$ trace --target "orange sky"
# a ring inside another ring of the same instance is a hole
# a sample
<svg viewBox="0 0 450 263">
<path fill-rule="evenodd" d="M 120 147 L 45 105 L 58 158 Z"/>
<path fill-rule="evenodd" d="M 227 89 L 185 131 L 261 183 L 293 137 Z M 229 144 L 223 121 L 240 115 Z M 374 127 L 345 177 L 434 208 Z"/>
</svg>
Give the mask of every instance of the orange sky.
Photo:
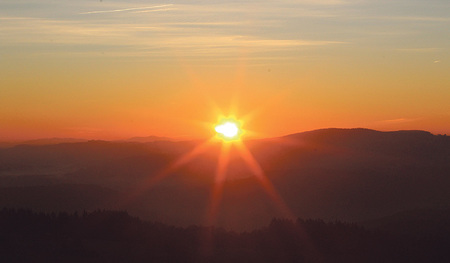
<svg viewBox="0 0 450 263">
<path fill-rule="evenodd" d="M 220 112 L 246 118 L 245 127 L 259 137 L 275 136 L 327 127 L 363 127 L 381 130 L 418 129 L 450 134 L 450 33 L 450 7 L 447 1 L 434 0 L 432 5 L 418 1 L 400 1 L 382 6 L 374 2 L 324 1 L 279 2 L 263 1 L 259 4 L 244 1 L 240 4 L 215 1 L 209 4 L 193 4 L 177 1 L 170 4 L 111 1 L 107 3 L 58 5 L 45 1 L 33 7 L 26 6 L 26 0 L 15 3 L 0 3 L 0 121 L 0 141 L 53 137 L 70 137 L 94 139 L 120 139 L 129 137 L 155 135 L 182 138 L 199 138 L 209 136 L 212 131 L 208 124 L 216 121 Z"/>
</svg>

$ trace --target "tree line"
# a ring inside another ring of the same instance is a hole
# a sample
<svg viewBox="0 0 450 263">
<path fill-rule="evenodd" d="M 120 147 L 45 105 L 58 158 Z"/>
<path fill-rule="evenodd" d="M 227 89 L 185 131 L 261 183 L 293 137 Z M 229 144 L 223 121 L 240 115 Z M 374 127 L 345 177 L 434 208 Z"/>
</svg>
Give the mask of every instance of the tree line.
<svg viewBox="0 0 450 263">
<path fill-rule="evenodd" d="M 236 232 L 220 228 L 195 226 L 185 227 L 176 227 L 157 222 L 144 221 L 130 215 L 124 211 L 112 211 L 102 210 L 78 213 L 42 213 L 29 210 L 4 208 L 0 212 L 0 254 L 3 262 L 183 262 L 405 262 L 450 262 L 450 233 L 446 230 L 437 235 L 425 234 L 388 232 L 381 230 L 369 230 L 356 224 L 337 221 L 327 222 L 320 220 L 303 220 L 273 219 L 268 226 L 256 230 L 244 232 Z"/>
</svg>

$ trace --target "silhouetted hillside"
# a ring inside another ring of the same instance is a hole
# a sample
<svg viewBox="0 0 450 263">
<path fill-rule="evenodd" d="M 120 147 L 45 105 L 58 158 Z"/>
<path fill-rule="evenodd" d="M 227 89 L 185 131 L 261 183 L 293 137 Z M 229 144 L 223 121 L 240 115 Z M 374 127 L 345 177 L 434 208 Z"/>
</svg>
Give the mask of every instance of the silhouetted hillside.
<svg viewBox="0 0 450 263">
<path fill-rule="evenodd" d="M 36 173 L 36 171 L 43 171 L 47 173 L 60 174 L 78 170 L 78 169 L 86 167 L 90 165 L 98 165 L 103 163 L 125 158 L 145 155 L 154 152 L 150 146 L 149 148 L 146 144 L 134 143 L 127 143 L 100 141 L 90 141 L 81 143 L 66 143 L 60 144 L 39 146 L 33 145 L 21 145 L 6 149 L 0 149 L 0 173 L 7 174 L 25 174 Z"/>
<path fill-rule="evenodd" d="M 48 212 L 59 211 L 70 211 L 68 212 L 88 210 L 91 211 L 97 209 L 118 209 L 117 205 L 121 196 L 119 192 L 98 186 L 92 185 L 85 185 L 53 184 L 51 185 L 15 187 L 6 187 L 0 188 L 0 203 L 2 207 L 19 208 L 25 208 Z"/>
<path fill-rule="evenodd" d="M 0 252 L 5 262 L 180 262 L 320 262 L 447 262 L 450 257 L 450 233 L 446 228 L 441 236 L 417 235 L 413 238 L 399 234 L 376 231 L 368 231 L 354 224 L 338 222 L 325 222 L 321 220 L 298 220 L 273 219 L 269 225 L 253 231 L 240 233 L 228 231 L 218 228 L 210 228 L 193 226 L 185 228 L 176 227 L 154 222 L 147 222 L 130 216 L 125 212 L 99 211 L 69 214 L 64 212 L 45 214 L 24 210 L 2 209 L 0 213 Z"/>
<path fill-rule="evenodd" d="M 305 218 L 322 218 L 328 220 L 365 221 L 382 217 L 406 210 L 450 207 L 450 138 L 421 131 L 382 132 L 364 129 L 324 129 L 277 138 L 249 141 L 245 144 L 293 215 Z M 46 199 L 37 194 L 32 199 L 27 191 L 17 187 L 27 186 L 56 188 L 79 184 L 96 186 L 118 193 L 118 207 L 144 219 L 157 220 L 176 225 L 204 224 L 211 211 L 221 144 L 212 144 L 192 159 L 173 170 L 167 170 L 202 142 L 167 142 L 135 143 L 91 141 L 89 142 L 39 146 L 18 146 L 7 149 L 0 149 L 0 185 L 8 190 L 0 189 L 0 205 L 12 207 L 19 203 L 22 207 L 35 208 L 36 202 L 46 203 Z M 225 180 L 217 207 L 217 216 L 214 220 L 217 225 L 238 230 L 243 229 L 253 229 L 265 225 L 274 217 L 286 216 L 286 212 L 254 175 L 249 165 L 244 161 L 236 147 L 231 147 Z M 64 210 L 83 209 L 81 205 L 74 206 L 67 200 L 78 200 L 82 194 L 68 191 L 65 198 L 55 199 Z M 98 207 L 105 198 L 86 195 L 83 204 L 87 210 Z"/>
<path fill-rule="evenodd" d="M 76 143 L 89 141 L 85 139 L 69 138 L 44 138 L 42 139 L 38 139 L 21 141 L 7 142 L 0 142 L 0 148 L 7 148 L 16 146 L 21 145 L 50 145 L 54 144 L 71 143 Z"/>
<path fill-rule="evenodd" d="M 362 224 L 370 229 L 375 229 L 383 231 L 387 233 L 391 233 L 414 236 L 423 236 L 446 237 L 450 231 L 450 209 L 420 209 L 418 210 L 412 210 L 399 212 L 392 215 L 377 219 L 364 222 Z"/>
<path fill-rule="evenodd" d="M 133 137 L 125 140 L 123 141 L 131 142 L 135 142 L 144 143 L 160 141 L 178 141 L 176 140 L 168 137 L 152 136 L 147 136 L 143 137 Z"/>
</svg>

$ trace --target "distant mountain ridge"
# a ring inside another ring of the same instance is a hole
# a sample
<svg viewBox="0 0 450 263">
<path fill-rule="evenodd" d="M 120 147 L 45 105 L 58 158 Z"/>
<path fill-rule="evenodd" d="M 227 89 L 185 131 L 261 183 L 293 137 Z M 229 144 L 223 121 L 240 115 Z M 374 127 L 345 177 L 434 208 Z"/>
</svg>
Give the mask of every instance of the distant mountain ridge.
<svg viewBox="0 0 450 263">
<path fill-rule="evenodd" d="M 420 130 L 409 130 L 387 131 L 380 131 L 364 128 L 327 128 L 323 129 L 320 129 L 295 133 L 277 137 L 270 137 L 256 140 L 261 140 L 283 138 L 288 138 L 303 137 L 313 139 L 324 138 L 330 136 L 338 138 L 340 136 L 344 136 L 350 132 L 353 135 L 366 135 L 370 133 L 377 134 L 381 133 L 390 134 L 400 134 L 412 136 L 434 136 L 431 132 Z M 42 138 L 29 140 L 11 141 L 0 141 L 0 146 L 8 146 L 8 147 L 20 145 L 49 145 L 67 143 L 75 143 L 93 141 L 107 141 L 109 140 L 95 139 L 67 138 L 60 137 L 54 137 L 50 138 Z M 172 137 L 149 135 L 151 136 L 138 136 L 125 139 L 115 140 L 111 140 L 111 142 L 133 142 L 142 143 L 164 141 L 174 142 L 187 141 L 192 141 L 192 139 L 188 139 Z M 440 136 L 447 136 L 445 135 L 437 135 Z"/>
<path fill-rule="evenodd" d="M 0 148 L 14 147 L 20 145 L 49 145 L 69 143 L 76 143 L 92 141 L 107 141 L 105 140 L 94 140 L 90 139 L 70 138 L 65 138 L 55 137 L 53 138 L 43 138 L 30 140 L 16 141 L 6 141 L 0 142 Z M 114 140 L 111 142 L 130 142 L 143 143 L 161 141 L 181 141 L 180 139 L 158 136 L 146 136 L 142 137 L 133 137 L 128 139 L 118 140 Z"/>
<path fill-rule="evenodd" d="M 274 138 L 246 141 L 245 145 L 261 167 L 264 173 L 294 215 L 303 218 L 321 218 L 326 220 L 365 221 L 390 215 L 404 210 L 446 208 L 450 206 L 450 137 L 422 131 L 406 131 L 384 132 L 366 129 L 323 129 Z M 120 193 L 118 199 L 122 200 L 123 208 L 145 219 L 157 219 L 174 225 L 202 224 L 209 208 L 217 170 L 221 144 L 214 144 L 187 162 L 162 177 L 155 183 L 149 183 L 202 142 L 196 141 L 173 142 L 159 141 L 142 143 L 130 142 L 89 141 L 77 143 L 67 143 L 51 145 L 22 145 L 0 150 L 0 188 L 8 186 L 11 192 L 16 187 L 50 187 L 81 184 L 101 187 Z M 237 229 L 249 229 L 264 225 L 272 218 L 284 215 L 255 177 L 249 167 L 242 159 L 237 149 L 231 147 L 222 197 L 218 210 L 217 225 Z M 17 189 L 19 194 L 8 194 L 11 198 L 4 197 L 6 192 L 0 190 L 0 207 L 14 204 L 13 198 L 20 198 L 23 207 L 33 208 L 34 199 L 27 195 L 27 191 Z M 79 198 L 75 195 L 58 201 L 69 211 L 70 204 L 67 200 Z M 84 201 L 87 208 L 91 207 L 88 198 Z"/>
<path fill-rule="evenodd" d="M 162 141 L 180 141 L 179 139 L 169 138 L 171 137 L 155 136 L 146 136 L 142 137 L 133 137 L 125 140 L 121 140 L 119 141 L 134 142 L 145 143 L 149 142 Z"/>
<path fill-rule="evenodd" d="M 0 142 L 0 148 L 3 147 L 13 147 L 19 145 L 49 145 L 67 143 L 76 143 L 89 141 L 87 139 L 69 138 L 62 138 L 56 137 L 54 138 L 45 138 L 29 140 L 20 141 L 4 142 Z"/>
</svg>

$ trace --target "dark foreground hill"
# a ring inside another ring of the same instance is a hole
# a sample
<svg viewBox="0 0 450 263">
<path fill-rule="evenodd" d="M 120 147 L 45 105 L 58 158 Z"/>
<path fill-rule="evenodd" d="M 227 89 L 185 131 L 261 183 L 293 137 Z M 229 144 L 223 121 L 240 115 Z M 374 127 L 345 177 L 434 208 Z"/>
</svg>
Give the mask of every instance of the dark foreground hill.
<svg viewBox="0 0 450 263">
<path fill-rule="evenodd" d="M 23 145 L 0 150 L 0 206 L 29 208 L 47 212 L 104 209 L 120 209 L 147 220 L 157 220 L 178 226 L 199 225 L 209 223 L 237 230 L 252 229 L 264 226 L 274 217 L 291 216 L 305 218 L 321 218 L 326 220 L 367 221 L 406 210 L 450 208 L 450 137 L 419 131 L 382 132 L 364 129 L 324 129 L 277 138 L 244 142 L 246 146 L 257 162 L 275 191 L 269 189 L 254 174 L 251 168 L 242 158 L 242 153 L 235 147 L 231 147 L 225 178 L 220 196 L 217 192 L 216 178 L 219 162 L 221 144 L 211 144 L 191 160 L 161 176 L 165 171 L 202 142 L 178 142 L 158 141 L 147 143 L 113 142 L 95 141 L 39 146 Z M 275 197 L 276 193 L 281 197 L 278 201 Z M 160 180 L 152 182 L 158 175 Z"/>
<path fill-rule="evenodd" d="M 369 231 L 357 225 L 339 222 L 325 222 L 321 220 L 298 220 L 275 219 L 267 226 L 248 232 L 237 233 L 217 228 L 210 228 L 193 226 L 185 228 L 175 227 L 160 223 L 148 222 L 129 216 L 126 212 L 98 211 L 69 214 L 64 212 L 47 214 L 32 212 L 28 210 L 2 209 L 0 213 L 0 251 L 3 262 L 132 262 L 302 262 L 409 262 L 447 262 L 450 258 L 450 235 L 449 228 L 444 228 L 435 233 L 391 233 L 378 229 Z M 446 226 L 450 224 L 447 219 Z"/>
</svg>

